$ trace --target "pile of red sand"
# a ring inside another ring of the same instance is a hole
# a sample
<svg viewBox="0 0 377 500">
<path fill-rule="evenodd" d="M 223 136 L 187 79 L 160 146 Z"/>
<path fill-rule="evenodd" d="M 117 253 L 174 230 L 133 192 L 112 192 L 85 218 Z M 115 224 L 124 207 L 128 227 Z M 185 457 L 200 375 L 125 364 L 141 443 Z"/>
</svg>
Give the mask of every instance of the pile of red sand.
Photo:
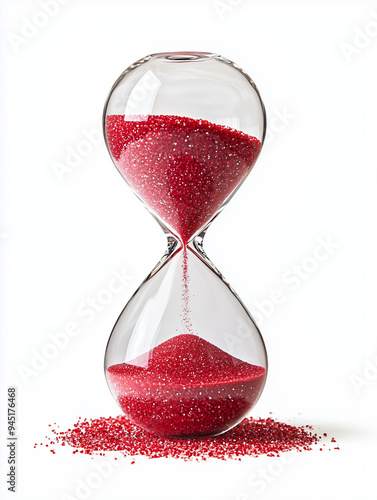
<svg viewBox="0 0 377 500">
<path fill-rule="evenodd" d="M 107 369 L 108 381 L 120 406 L 128 418 L 145 430 L 156 435 L 166 437 L 196 437 L 220 434 L 237 424 L 245 417 L 254 405 L 263 388 L 266 376 L 265 368 L 248 363 L 233 356 L 195 334 L 182 334 L 171 338 L 146 353 L 131 361 L 111 366 Z"/>
<path fill-rule="evenodd" d="M 271 418 L 263 419 L 246 419 L 230 431 L 220 436 L 196 439 L 170 439 L 156 437 L 142 430 L 133 424 L 124 416 L 80 420 L 70 429 L 61 432 L 58 428 L 52 428 L 52 436 L 47 439 L 47 443 L 38 443 L 34 447 L 40 445 L 48 448 L 54 455 L 58 447 L 66 445 L 72 447 L 74 453 L 105 456 L 106 451 L 118 452 L 125 457 L 134 457 L 141 456 L 152 458 L 170 457 L 186 461 L 191 460 L 204 461 L 210 458 L 214 458 L 222 460 L 235 459 L 241 460 L 241 457 L 265 455 L 273 457 L 279 456 L 283 453 L 293 451 L 309 451 L 316 445 L 322 444 L 320 450 L 339 450 L 338 446 L 332 447 L 331 443 L 337 443 L 333 437 L 329 444 L 324 443 L 323 437 L 327 438 L 326 432 L 321 436 L 313 432 L 310 426 L 295 426 L 276 421 Z"/>
</svg>

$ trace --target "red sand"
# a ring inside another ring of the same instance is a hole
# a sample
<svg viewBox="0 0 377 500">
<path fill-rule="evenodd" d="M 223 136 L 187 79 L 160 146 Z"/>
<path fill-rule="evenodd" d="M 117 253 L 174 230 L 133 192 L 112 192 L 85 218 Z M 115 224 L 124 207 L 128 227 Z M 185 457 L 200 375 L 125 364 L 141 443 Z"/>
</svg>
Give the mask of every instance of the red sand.
<svg viewBox="0 0 377 500">
<path fill-rule="evenodd" d="M 240 422 L 254 405 L 263 388 L 266 372 L 264 368 L 245 363 L 192 334 L 189 301 L 187 254 L 187 242 L 213 218 L 222 205 L 251 170 L 261 149 L 261 141 L 242 132 L 206 121 L 184 117 L 159 115 L 139 116 L 125 119 L 124 115 L 111 115 L 106 118 L 105 129 L 108 145 L 118 169 L 135 192 L 183 243 L 182 308 L 182 321 L 185 334 L 173 338 L 133 361 L 111 366 L 107 369 L 107 376 L 116 398 L 126 416 L 145 430 L 164 437 L 194 437 L 220 434 Z"/>
<path fill-rule="evenodd" d="M 263 367 L 252 365 L 232 356 L 196 335 L 186 334 L 174 337 L 128 363 L 117 364 L 108 368 L 107 377 L 119 404 L 127 417 L 147 431 L 165 437 L 195 437 L 219 434 L 240 422 L 254 405 L 264 386 L 266 371 Z"/>
<path fill-rule="evenodd" d="M 260 140 L 239 131 L 203 120 L 197 120 L 185 117 L 158 115 L 141 116 L 135 117 L 135 121 L 126 121 L 123 115 L 111 115 L 106 118 L 105 128 L 108 144 L 118 169 L 129 184 L 138 195 L 170 228 L 185 243 L 214 216 L 223 203 L 253 167 L 261 148 Z"/>
<path fill-rule="evenodd" d="M 144 431 L 133 424 L 124 416 L 86 420 L 79 420 L 72 428 L 61 432 L 58 427 L 52 429 L 53 436 L 49 438 L 47 443 L 37 443 L 34 447 L 39 445 L 47 448 L 55 455 L 57 447 L 67 445 L 73 448 L 73 454 L 80 453 L 105 456 L 105 452 L 112 451 L 120 452 L 122 456 L 129 457 L 144 456 L 150 458 L 170 457 L 186 461 L 190 460 L 203 461 L 212 458 L 224 460 L 229 459 L 237 459 L 241 461 L 241 457 L 265 455 L 270 456 L 279 456 L 283 453 L 296 450 L 301 452 L 310 450 L 317 444 L 321 443 L 320 451 L 329 450 L 339 450 L 338 446 L 334 447 L 335 439 L 326 438 L 326 433 L 320 436 L 313 432 L 310 426 L 295 426 L 276 421 L 270 418 L 264 419 L 246 419 L 230 431 L 220 436 L 188 440 L 159 438 Z"/>
</svg>

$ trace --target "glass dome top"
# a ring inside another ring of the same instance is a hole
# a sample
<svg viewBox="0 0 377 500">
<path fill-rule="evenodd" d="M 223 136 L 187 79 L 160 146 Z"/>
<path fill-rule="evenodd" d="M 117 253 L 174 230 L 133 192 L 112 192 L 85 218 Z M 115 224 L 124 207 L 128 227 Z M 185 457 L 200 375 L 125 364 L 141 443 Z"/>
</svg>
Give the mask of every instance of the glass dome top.
<svg viewBox="0 0 377 500">
<path fill-rule="evenodd" d="M 258 91 L 253 81 L 244 71 L 231 61 L 217 54 L 206 52 L 167 52 L 152 54 L 136 62 L 123 72 L 113 86 L 105 107 L 105 115 L 124 115 L 126 119 L 137 119 L 149 115 L 174 115 L 207 120 L 213 123 L 237 129 L 257 138 L 263 143 L 265 132 L 265 110 Z"/>
</svg>

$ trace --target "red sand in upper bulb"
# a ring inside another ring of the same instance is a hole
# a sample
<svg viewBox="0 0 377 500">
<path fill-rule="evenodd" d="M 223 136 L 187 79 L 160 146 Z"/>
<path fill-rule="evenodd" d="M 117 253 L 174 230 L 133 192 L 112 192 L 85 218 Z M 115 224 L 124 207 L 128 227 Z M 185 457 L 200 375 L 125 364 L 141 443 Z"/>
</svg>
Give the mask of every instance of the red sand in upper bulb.
<svg viewBox="0 0 377 500">
<path fill-rule="evenodd" d="M 138 195 L 168 226 L 185 243 L 214 216 L 223 203 L 253 167 L 261 148 L 261 141 L 240 131 L 203 120 L 198 120 L 186 117 L 158 115 L 138 116 L 133 120 L 122 115 L 111 115 L 106 118 L 105 128 L 108 145 L 117 167 L 125 179 Z"/>
<path fill-rule="evenodd" d="M 194 437 L 218 434 L 227 430 L 241 421 L 254 405 L 264 386 L 266 371 L 263 367 L 253 365 L 232 356 L 196 335 L 183 334 L 171 338 L 150 351 L 127 363 L 118 364 L 108 367 L 107 374 L 109 383 L 119 404 L 127 417 L 144 429 L 159 436 L 172 437 Z"/>
</svg>

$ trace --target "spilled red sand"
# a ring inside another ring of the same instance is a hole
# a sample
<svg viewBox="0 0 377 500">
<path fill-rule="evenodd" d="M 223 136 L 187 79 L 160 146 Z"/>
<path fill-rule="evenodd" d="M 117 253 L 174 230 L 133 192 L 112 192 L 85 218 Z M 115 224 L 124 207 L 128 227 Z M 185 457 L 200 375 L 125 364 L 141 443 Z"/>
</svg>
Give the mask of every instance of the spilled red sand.
<svg viewBox="0 0 377 500">
<path fill-rule="evenodd" d="M 60 446 L 71 446 L 74 454 L 79 453 L 90 455 L 105 456 L 106 452 L 112 451 L 118 452 L 125 457 L 172 458 L 184 460 L 204 461 L 210 458 L 223 460 L 232 459 L 241 460 L 241 457 L 265 455 L 273 457 L 279 456 L 283 453 L 293 451 L 308 451 L 317 445 L 322 444 L 320 450 L 338 450 L 339 446 L 333 447 L 336 442 L 334 438 L 325 443 L 327 436 L 326 432 L 321 436 L 315 433 L 310 426 L 294 426 L 271 419 L 257 419 L 249 418 L 244 420 L 237 426 L 221 436 L 195 439 L 175 439 L 159 438 L 148 433 L 133 424 L 124 416 L 96 419 L 79 419 L 70 430 L 61 431 L 58 427 L 52 429 L 52 436 L 47 438 L 46 443 L 38 443 L 34 447 L 39 445 L 48 448 L 54 455 Z"/>
</svg>

